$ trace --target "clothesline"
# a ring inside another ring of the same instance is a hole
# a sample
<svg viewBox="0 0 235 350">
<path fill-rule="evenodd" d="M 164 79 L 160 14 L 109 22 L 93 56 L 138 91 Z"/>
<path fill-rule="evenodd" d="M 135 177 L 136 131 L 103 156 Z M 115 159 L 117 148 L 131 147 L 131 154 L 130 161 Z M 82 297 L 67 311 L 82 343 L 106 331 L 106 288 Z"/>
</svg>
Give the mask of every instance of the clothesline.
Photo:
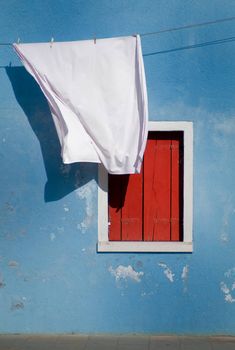
<svg viewBox="0 0 235 350">
<path fill-rule="evenodd" d="M 153 35 L 157 35 L 169 32 L 177 31 L 194 28 L 204 26 L 216 24 L 226 22 L 235 20 L 235 16 L 232 17 L 219 19 L 211 21 L 204 22 L 198 23 L 190 24 L 183 26 L 169 28 L 157 31 L 152 32 L 142 33 L 139 34 L 141 37 Z M 0 46 L 12 46 L 12 43 L 5 42 L 0 42 Z M 96 38 L 92 38 L 96 41 L 98 39 Z M 51 41 L 54 42 L 54 40 L 52 37 Z M 18 42 L 20 41 L 18 38 Z"/>
<path fill-rule="evenodd" d="M 155 35 L 164 33 L 169 32 L 176 31 L 193 28 L 203 26 L 215 24 L 224 22 L 228 21 L 232 21 L 235 20 L 235 16 L 227 18 L 225 18 L 206 22 L 191 24 L 179 27 L 175 27 L 158 31 L 154 32 L 151 32 L 140 34 L 140 36 L 144 36 Z"/>
</svg>

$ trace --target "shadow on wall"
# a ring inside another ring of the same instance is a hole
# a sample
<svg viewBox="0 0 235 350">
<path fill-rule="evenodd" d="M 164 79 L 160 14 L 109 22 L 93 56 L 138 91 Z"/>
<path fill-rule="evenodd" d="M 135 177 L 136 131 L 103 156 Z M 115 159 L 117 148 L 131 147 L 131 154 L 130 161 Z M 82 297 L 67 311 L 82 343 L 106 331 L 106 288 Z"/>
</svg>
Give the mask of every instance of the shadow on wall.
<svg viewBox="0 0 235 350">
<path fill-rule="evenodd" d="M 47 182 L 45 186 L 44 196 L 45 202 L 55 201 L 62 198 L 77 188 L 82 186 L 91 180 L 96 179 L 97 169 L 97 164 L 87 163 L 63 164 L 60 154 L 61 149 L 59 141 L 47 101 L 37 83 L 23 67 L 6 67 L 6 72 L 11 82 L 16 99 L 26 115 L 31 126 L 40 143 L 43 158 L 47 177 Z"/>
</svg>

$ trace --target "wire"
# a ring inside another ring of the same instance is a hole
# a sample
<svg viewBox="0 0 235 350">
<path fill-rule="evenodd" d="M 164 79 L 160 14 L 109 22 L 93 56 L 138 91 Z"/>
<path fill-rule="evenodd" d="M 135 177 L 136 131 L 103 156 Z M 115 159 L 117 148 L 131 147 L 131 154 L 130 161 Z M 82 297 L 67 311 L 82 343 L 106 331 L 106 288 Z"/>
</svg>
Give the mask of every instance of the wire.
<svg viewBox="0 0 235 350">
<path fill-rule="evenodd" d="M 210 25 L 218 23 L 226 22 L 227 21 L 231 21 L 235 20 L 235 16 L 232 16 L 234 17 L 220 19 L 212 21 L 199 23 L 195 24 L 191 24 L 179 27 L 176 27 L 162 30 L 153 32 L 144 33 L 140 34 L 140 36 L 144 36 L 155 35 L 164 33 L 169 32 L 181 30 L 193 28 L 203 26 Z"/>
<path fill-rule="evenodd" d="M 233 37 L 229 37 L 221 39 L 205 42 L 203 42 L 186 46 L 184 46 L 176 48 L 168 49 L 160 51 L 149 53 L 144 53 L 143 55 L 144 57 L 167 53 L 179 51 L 190 49 L 198 48 L 213 45 L 223 44 L 225 43 L 234 42 L 235 40 L 235 36 Z"/>
<path fill-rule="evenodd" d="M 183 26 L 170 28 L 161 30 L 159 31 L 144 33 L 138 34 L 142 37 L 146 36 L 162 34 L 164 33 L 182 30 L 199 27 L 204 26 L 211 25 L 224 22 L 231 21 L 235 20 L 235 16 L 232 17 L 219 19 L 216 19 L 218 20 L 204 22 L 191 24 Z M 0 43 L 0 46 L 12 46 L 12 43 Z"/>
</svg>

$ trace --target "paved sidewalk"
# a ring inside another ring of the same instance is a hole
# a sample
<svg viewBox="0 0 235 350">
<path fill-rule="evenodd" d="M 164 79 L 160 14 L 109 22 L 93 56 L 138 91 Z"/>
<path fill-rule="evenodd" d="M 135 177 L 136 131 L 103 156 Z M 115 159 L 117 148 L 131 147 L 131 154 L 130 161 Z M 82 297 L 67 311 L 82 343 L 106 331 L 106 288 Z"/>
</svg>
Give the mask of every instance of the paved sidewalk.
<svg viewBox="0 0 235 350">
<path fill-rule="evenodd" d="M 119 335 L 38 335 L 0 335 L 0 350 L 84 350 L 235 350 L 235 337 L 227 337 L 223 336 L 217 337 L 195 337 L 173 336 L 165 336 Z"/>
</svg>

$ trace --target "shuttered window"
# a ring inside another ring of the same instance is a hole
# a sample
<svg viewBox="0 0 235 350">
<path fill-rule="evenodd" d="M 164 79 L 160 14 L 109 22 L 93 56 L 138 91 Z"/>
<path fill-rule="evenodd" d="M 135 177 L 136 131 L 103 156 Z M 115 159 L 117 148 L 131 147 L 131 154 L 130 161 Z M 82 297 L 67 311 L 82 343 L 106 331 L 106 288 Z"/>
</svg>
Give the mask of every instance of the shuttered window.
<svg viewBox="0 0 235 350">
<path fill-rule="evenodd" d="M 108 204 L 109 226 L 109 241 L 174 241 L 178 242 L 183 241 L 183 175 L 184 171 L 183 166 L 183 156 L 184 143 L 182 131 L 151 131 L 148 136 L 148 140 L 144 157 L 141 173 L 132 175 L 108 175 Z"/>
<path fill-rule="evenodd" d="M 193 123 L 189 121 L 148 121 L 149 133 L 141 173 L 137 175 L 109 175 L 103 166 L 99 165 L 98 182 L 98 237 L 97 252 L 185 252 L 192 253 L 193 247 Z"/>
</svg>

